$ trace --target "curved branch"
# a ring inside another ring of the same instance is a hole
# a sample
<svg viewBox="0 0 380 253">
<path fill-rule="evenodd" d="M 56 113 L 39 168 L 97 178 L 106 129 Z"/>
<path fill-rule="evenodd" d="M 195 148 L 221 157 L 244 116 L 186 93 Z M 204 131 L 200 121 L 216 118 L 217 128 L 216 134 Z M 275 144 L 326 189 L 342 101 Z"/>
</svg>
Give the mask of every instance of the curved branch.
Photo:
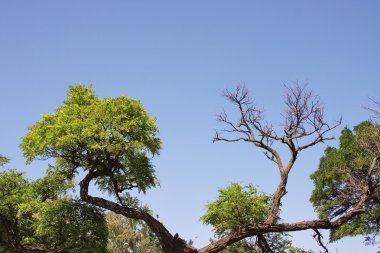
<svg viewBox="0 0 380 253">
<path fill-rule="evenodd" d="M 88 173 L 82 180 L 79 184 L 80 186 L 80 196 L 83 201 L 88 203 L 114 212 L 122 215 L 128 218 L 136 219 L 140 219 L 144 221 L 150 227 L 157 237 L 160 242 L 162 246 L 164 251 L 168 253 L 174 253 L 181 252 L 188 253 L 197 252 L 194 248 L 186 244 L 184 240 L 176 236 L 174 236 L 168 231 L 164 225 L 148 213 L 142 210 L 121 205 L 117 203 L 104 199 L 100 197 L 96 197 L 89 195 L 88 191 L 90 182 L 97 177 L 104 176 L 104 172 L 103 171 L 91 169 Z"/>
<path fill-rule="evenodd" d="M 221 131 L 233 134 L 231 138 L 221 137 L 217 131 L 213 141 L 239 142 L 240 141 L 251 142 L 256 146 L 264 150 L 264 155 L 270 160 L 276 163 L 280 173 L 281 177 L 280 181 L 277 187 L 272 200 L 271 209 L 268 214 L 265 224 L 274 224 L 278 216 L 280 209 L 282 197 L 286 194 L 287 179 L 300 151 L 304 150 L 320 143 L 334 138 L 325 135 L 340 125 L 341 119 L 331 126 L 324 120 L 324 109 L 320 102 L 319 97 L 313 94 L 313 92 L 308 90 L 306 85 L 302 86 L 296 82 L 293 87 L 286 86 L 285 99 L 285 111 L 283 129 L 284 134 L 281 138 L 276 134 L 272 126 L 273 125 L 263 124 L 263 112 L 255 106 L 253 101 L 244 85 L 239 84 L 234 91 L 224 91 L 223 95 L 237 107 L 240 119 L 238 123 L 234 123 L 228 120 L 225 112 L 219 115 L 218 121 L 226 124 L 229 128 Z M 271 146 L 275 141 L 286 145 L 290 153 L 290 158 L 285 168 L 279 152 Z"/>
<path fill-rule="evenodd" d="M 323 236 L 322 235 L 318 230 L 319 229 L 313 229 L 315 233 L 314 237 L 317 241 L 318 245 L 322 247 L 324 249 L 324 253 L 329 253 L 328 249 L 327 248 L 324 244 L 322 240 Z"/>
</svg>

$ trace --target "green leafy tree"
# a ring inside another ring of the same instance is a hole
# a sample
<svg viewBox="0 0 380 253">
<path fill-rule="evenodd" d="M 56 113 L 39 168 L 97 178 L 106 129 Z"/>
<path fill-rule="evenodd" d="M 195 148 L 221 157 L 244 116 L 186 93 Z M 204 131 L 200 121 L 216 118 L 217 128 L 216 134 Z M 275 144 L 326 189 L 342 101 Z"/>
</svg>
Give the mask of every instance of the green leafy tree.
<svg viewBox="0 0 380 253">
<path fill-rule="evenodd" d="M 50 248 L 65 252 L 80 253 L 92 252 L 97 253 L 105 253 L 106 249 L 108 233 L 105 217 L 102 211 L 79 201 L 66 198 L 62 198 L 54 201 L 46 201 L 39 210 L 38 215 L 38 219 L 33 226 L 35 229 L 35 241 L 39 244 L 46 246 Z"/>
<path fill-rule="evenodd" d="M 212 225 L 216 234 L 221 235 L 228 233 L 241 227 L 242 226 L 250 224 L 256 224 L 263 222 L 268 212 L 271 197 L 259 191 L 251 184 L 245 187 L 244 187 L 237 183 L 233 183 L 227 187 L 219 189 L 219 195 L 216 201 L 207 204 L 207 213 L 200 218 L 206 224 Z"/>
<path fill-rule="evenodd" d="M 125 199 L 118 194 L 128 189 L 137 189 L 144 192 L 149 188 L 156 186 L 157 182 L 148 154 L 158 154 L 161 142 L 155 135 L 157 131 L 154 119 L 150 118 L 138 101 L 124 97 L 99 99 L 91 88 L 79 84 L 70 88 L 67 99 L 62 106 L 57 107 L 54 113 L 42 115 L 42 120 L 31 126 L 28 134 L 24 137 L 21 146 L 29 163 L 36 157 L 43 159 L 55 158 L 60 168 L 70 176 L 74 176 L 78 168 L 82 169 L 92 175 L 97 174 L 95 182 L 99 188 L 114 194 L 122 203 Z"/>
<path fill-rule="evenodd" d="M 158 220 L 136 204 L 136 198 L 130 195 L 129 191 L 134 189 L 143 192 L 152 187 L 156 186 L 158 182 L 149 156 L 158 154 L 161 144 L 160 139 L 156 137 L 157 129 L 155 122 L 145 111 L 142 105 L 138 101 L 123 96 L 115 98 L 107 98 L 101 99 L 95 96 L 93 88 L 78 84 L 69 88 L 67 98 L 61 106 L 57 107 L 54 113 L 43 115 L 41 120 L 32 126 L 28 134 L 24 137 L 21 146 L 29 163 L 35 158 L 44 159 L 55 158 L 56 162 L 62 173 L 72 178 L 80 169 L 86 173 L 80 184 L 80 196 L 83 201 L 115 212 L 131 218 L 144 220 L 151 228 L 165 249 L 176 252 L 183 247 L 191 249 L 183 240 L 173 236 Z M 91 181 L 99 188 L 115 196 L 117 202 L 110 201 L 99 197 L 93 197 L 87 192 Z"/>
<path fill-rule="evenodd" d="M 375 155 L 368 170 L 364 188 L 355 188 L 355 202 L 351 208 L 337 216 L 331 215 L 340 213 L 334 211 L 329 215 L 323 215 L 320 219 L 290 223 L 279 223 L 282 199 L 287 192 L 288 179 L 298 158 L 303 151 L 333 138 L 328 133 L 340 125 L 340 121 L 330 124 L 325 121 L 324 111 L 318 97 L 306 88 L 297 83 L 291 87 L 286 86 L 284 98 L 285 110 L 283 114 L 284 120 L 279 131 L 265 121 L 262 110 L 258 109 L 245 86 L 240 85 L 233 91 L 225 91 L 224 96 L 237 108 L 238 116 L 233 120 L 223 112 L 217 119 L 227 127 L 217 132 L 214 141 L 241 142 L 248 143 L 262 150 L 267 158 L 272 162 L 280 177 L 277 187 L 270 199 L 265 219 L 255 217 L 259 222 L 249 220 L 249 224 L 240 224 L 238 229 L 233 228 L 208 245 L 197 250 L 184 240 L 177 234 L 171 234 L 162 223 L 143 208 L 136 197 L 131 194 L 137 191 L 145 193 L 150 187 L 155 187 L 158 183 L 151 161 L 151 157 L 158 154 L 161 145 L 154 119 L 150 117 L 138 101 L 123 96 L 115 98 L 98 98 L 92 88 L 80 84 L 70 87 L 66 100 L 51 113 L 43 115 L 41 120 L 31 126 L 21 145 L 28 162 L 38 159 L 55 159 L 56 166 L 62 174 L 69 178 L 75 177 L 80 171 L 82 176 L 80 183 L 80 197 L 82 201 L 114 212 L 129 218 L 144 221 L 155 234 L 165 253 L 214 253 L 222 251 L 234 243 L 254 236 L 259 237 L 271 233 L 280 233 L 310 229 L 314 230 L 320 243 L 320 236 L 318 229 L 336 229 L 353 220 L 358 216 L 368 212 L 365 208 L 373 199 L 379 185 L 376 177 L 378 164 L 380 157 Z M 109 199 L 89 194 L 89 188 L 91 184 L 111 194 L 113 198 Z M 288 154 L 283 156 L 282 146 Z M 371 140 L 376 146 L 379 140 Z M 356 196 L 364 193 L 362 199 Z M 330 210 L 340 209 L 335 207 Z"/>
<path fill-rule="evenodd" d="M 228 187 L 219 189 L 219 194 L 216 201 L 208 203 L 206 214 L 200 218 L 206 224 L 212 225 L 215 233 L 218 238 L 235 231 L 242 227 L 252 224 L 261 224 L 265 219 L 270 209 L 271 197 L 264 193 L 257 190 L 254 186 L 250 184 L 244 187 L 237 183 L 231 183 Z M 221 252 L 230 253 L 247 253 L 270 252 L 292 252 L 298 248 L 293 247 L 288 235 L 283 233 L 268 233 L 238 241 Z"/>
<path fill-rule="evenodd" d="M 10 170 L 6 171 L 0 172 L 0 250 L 5 252 L 8 251 L 21 252 L 23 248 L 21 244 L 21 240 L 19 224 L 18 220 L 19 212 L 19 206 L 22 205 L 25 200 L 28 201 L 32 199 L 28 192 L 27 186 L 28 182 L 21 173 L 14 170 Z"/>
<path fill-rule="evenodd" d="M 315 188 L 311 196 L 311 200 L 321 218 L 335 219 L 343 215 L 354 213 L 358 214 L 344 224 L 331 230 L 330 240 L 335 241 L 345 236 L 366 235 L 368 242 L 374 241 L 380 230 L 380 188 L 379 190 L 380 180 L 379 160 L 380 154 L 380 125 L 366 121 L 355 127 L 353 131 L 347 128 L 342 131 L 338 148 L 330 147 L 326 148 L 325 154 L 321 159 L 318 170 L 311 175 Z"/>
<path fill-rule="evenodd" d="M 67 180 L 65 176 L 53 169 L 48 169 L 45 177 L 34 181 L 26 179 L 22 173 L 15 170 L 7 170 L 0 172 L 0 252 L 31 252 L 35 251 L 44 252 L 106 252 L 107 232 L 107 227 L 103 213 L 95 207 L 64 197 L 65 192 L 73 186 L 72 182 Z"/>
<path fill-rule="evenodd" d="M 301 248 L 295 247 L 291 247 L 289 251 L 289 253 L 313 253 L 313 251 L 311 250 L 307 250 L 307 251 Z"/>
<path fill-rule="evenodd" d="M 129 219 L 123 216 L 109 211 L 106 214 L 106 218 L 109 234 L 108 240 L 107 249 L 109 253 L 123 253 L 127 252 L 134 253 L 158 253 L 162 252 L 162 250 L 159 242 L 154 234 L 151 230 L 145 223 L 140 220 Z"/>
</svg>

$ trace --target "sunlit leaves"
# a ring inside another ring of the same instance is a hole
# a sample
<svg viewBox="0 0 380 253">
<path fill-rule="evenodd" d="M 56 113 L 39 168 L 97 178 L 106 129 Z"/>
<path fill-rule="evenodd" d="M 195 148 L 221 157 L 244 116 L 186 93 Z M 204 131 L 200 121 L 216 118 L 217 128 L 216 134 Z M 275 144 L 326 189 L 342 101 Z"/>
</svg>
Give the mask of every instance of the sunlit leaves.
<svg viewBox="0 0 380 253">
<path fill-rule="evenodd" d="M 330 239 L 337 240 L 345 236 L 366 235 L 376 235 L 380 227 L 380 208 L 379 204 L 380 190 L 372 187 L 378 184 L 380 176 L 379 165 L 377 163 L 370 174 L 373 159 L 380 155 L 379 148 L 380 144 L 379 131 L 379 126 L 370 122 L 363 122 L 354 128 L 354 132 L 347 128 L 341 131 L 340 144 L 338 148 L 328 147 L 325 151 L 325 155 L 321 158 L 318 170 L 311 175 L 311 178 L 314 182 L 315 187 L 310 198 L 320 217 L 333 219 L 338 218 L 351 210 L 356 206 L 365 195 L 371 194 L 365 205 L 367 211 L 359 216 L 355 217 L 339 228 L 332 229 Z"/>
<path fill-rule="evenodd" d="M 30 127 L 30 131 L 23 139 L 21 147 L 29 163 L 35 158 L 42 159 L 55 158 L 59 168 L 71 177 L 81 168 L 86 171 L 103 171 L 96 181 L 100 189 L 108 191 L 117 195 L 123 191 L 135 188 L 144 192 L 149 188 L 155 186 L 158 181 L 155 176 L 153 167 L 149 156 L 158 154 L 161 144 L 160 139 L 156 137 L 158 130 L 155 124 L 155 120 L 146 113 L 140 102 L 123 96 L 115 98 L 98 98 L 91 87 L 78 84 L 69 88 L 67 98 L 61 106 L 57 107 L 53 113 L 43 115 L 42 119 Z"/>
<path fill-rule="evenodd" d="M 219 235 L 221 235 L 243 226 L 251 224 L 256 224 L 264 221 L 268 212 L 270 200 L 270 197 L 264 193 L 257 190 L 252 184 L 244 187 L 237 183 L 231 183 L 228 187 L 219 189 L 219 195 L 216 201 L 207 204 L 207 213 L 200 218 L 205 224 L 209 224 L 213 226 L 215 232 Z"/>
<path fill-rule="evenodd" d="M 36 241 L 44 245 L 54 249 L 72 252 L 83 253 L 87 252 L 102 253 L 106 252 L 107 239 L 108 233 L 106 222 L 103 213 L 98 209 L 76 200 L 65 198 L 63 198 L 58 200 L 44 203 L 39 211 L 39 217 L 34 226 L 36 230 Z"/>
<path fill-rule="evenodd" d="M 58 170 L 48 169 L 45 177 L 34 181 L 26 179 L 22 173 L 15 170 L 7 170 L 0 173 L 0 245 L 9 246 L 8 238 L 12 237 L 13 241 L 18 243 L 36 245 L 61 250 L 72 253 L 77 252 L 105 252 L 105 247 L 107 240 L 107 230 L 104 215 L 99 209 L 69 198 L 65 196 L 67 190 L 73 187 L 72 182 L 67 180 Z"/>
</svg>

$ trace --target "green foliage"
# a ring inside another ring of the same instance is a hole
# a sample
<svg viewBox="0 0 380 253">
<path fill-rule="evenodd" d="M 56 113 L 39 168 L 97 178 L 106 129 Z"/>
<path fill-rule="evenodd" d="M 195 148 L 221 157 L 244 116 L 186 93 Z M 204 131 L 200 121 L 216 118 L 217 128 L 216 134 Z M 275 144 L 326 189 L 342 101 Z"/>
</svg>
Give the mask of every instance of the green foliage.
<svg viewBox="0 0 380 253">
<path fill-rule="evenodd" d="M 369 122 L 363 122 L 354 128 L 354 132 L 345 127 L 341 134 L 339 148 L 328 147 L 325 151 L 325 155 L 321 158 L 318 170 L 314 172 L 311 176 L 315 186 L 310 199 L 322 219 L 326 217 L 333 218 L 338 217 L 351 209 L 365 193 L 364 185 L 370 165 L 375 153 L 380 154 L 377 150 L 380 142 L 379 135 L 379 126 Z M 345 236 L 366 235 L 376 235 L 380 227 L 380 207 L 379 202 L 380 192 L 378 188 L 374 193 L 373 197 L 366 205 L 367 212 L 349 221 L 344 225 L 331 231 L 330 240 L 335 241 Z M 377 181 L 380 176 L 378 169 L 370 180 Z"/>
<path fill-rule="evenodd" d="M 252 184 L 244 187 L 237 183 L 233 183 L 225 188 L 219 189 L 219 195 L 216 201 L 207 204 L 207 213 L 200 218 L 205 224 L 212 225 L 217 235 L 222 235 L 240 227 L 246 225 L 259 223 L 264 221 L 269 209 L 270 197 L 264 193 L 258 191 Z"/>
<path fill-rule="evenodd" d="M 254 238 L 250 238 L 248 239 L 239 241 L 229 246 L 225 249 L 220 252 L 224 253 L 260 253 L 260 252 L 256 244 L 256 242 Z"/>
<path fill-rule="evenodd" d="M 46 176 L 39 179 L 33 182 L 31 182 L 31 186 L 35 192 L 39 197 L 43 201 L 48 199 L 55 200 L 62 196 L 66 193 L 68 189 L 74 189 L 74 180 L 69 179 L 56 168 L 51 167 L 46 170 Z"/>
<path fill-rule="evenodd" d="M 102 253 L 106 252 L 107 239 L 108 233 L 106 222 L 103 213 L 98 209 L 76 200 L 65 198 L 63 198 L 58 200 L 45 202 L 41 207 L 38 214 L 38 220 L 34 223 L 36 242 L 54 249 L 75 253 L 89 252 Z"/>
<path fill-rule="evenodd" d="M 238 183 L 231 183 L 228 187 L 219 189 L 219 195 L 216 201 L 208 203 L 206 214 L 200 218 L 205 224 L 209 224 L 213 226 L 215 234 L 219 237 L 231 232 L 239 228 L 247 225 L 256 224 L 264 222 L 270 208 L 271 198 L 270 196 L 257 190 L 253 185 L 243 186 Z M 264 236 L 270 247 L 274 252 L 303 252 L 308 253 L 312 251 L 299 251 L 300 249 L 293 246 L 288 234 L 282 233 L 267 233 Z M 252 237 L 237 242 L 231 245 L 222 251 L 224 253 L 257 253 L 262 252 L 256 237 Z"/>
<path fill-rule="evenodd" d="M 10 243 L 14 245 L 19 243 L 20 239 L 19 234 L 19 226 L 18 217 L 20 216 L 19 207 L 26 201 L 33 201 L 33 199 L 28 188 L 28 181 L 23 177 L 22 173 L 18 172 L 15 170 L 9 170 L 0 172 L 0 246 L 7 247 Z"/>
<path fill-rule="evenodd" d="M 68 198 L 63 197 L 67 190 L 73 187 L 72 182 L 67 180 L 58 170 L 48 169 L 45 177 L 35 181 L 27 180 L 22 173 L 15 170 L 8 170 L 0 172 L 0 245 L 7 246 L 10 242 L 10 238 L 13 242 L 36 245 L 62 250 L 66 252 L 106 252 L 105 246 L 107 241 L 107 228 L 103 213 L 96 208 Z"/>
<path fill-rule="evenodd" d="M 257 237 L 252 237 L 237 242 L 231 245 L 222 251 L 222 253 L 259 253 L 264 252 L 258 245 Z M 269 246 L 273 252 L 292 252 L 288 250 L 297 248 L 292 247 L 292 243 L 288 238 L 289 236 L 285 234 L 281 233 L 271 233 L 264 235 L 267 241 Z"/>
<path fill-rule="evenodd" d="M 106 217 L 109 234 L 108 240 L 107 249 L 109 253 L 123 253 L 127 252 L 140 253 L 158 253 L 163 252 L 160 245 L 159 241 L 147 225 L 143 221 L 130 219 L 114 213 L 110 211 L 106 213 Z"/>
<path fill-rule="evenodd" d="M 269 246 L 273 252 L 292 253 L 313 253 L 313 250 L 307 250 L 293 246 L 288 234 L 280 233 L 269 233 L 264 235 L 267 241 Z M 257 237 L 252 237 L 237 242 L 229 246 L 221 252 L 224 253 L 261 253 L 266 252 L 261 249 L 258 245 Z"/>
<path fill-rule="evenodd" d="M 9 158 L 6 157 L 2 155 L 0 155 L 0 167 L 5 165 L 6 164 L 10 161 Z"/>
<path fill-rule="evenodd" d="M 95 182 L 101 189 L 116 194 L 134 188 L 144 192 L 149 188 L 156 186 L 158 181 L 155 176 L 153 167 L 148 156 L 158 154 L 161 144 L 160 138 L 155 137 L 158 131 L 154 120 L 145 111 L 140 102 L 123 96 L 115 98 L 107 98 L 101 99 L 95 96 L 93 88 L 79 84 L 70 87 L 66 99 L 62 105 L 57 107 L 53 113 L 43 115 L 41 120 L 30 127 L 29 132 L 23 139 L 21 146 L 28 163 L 37 158 L 42 159 L 55 158 L 58 168 L 66 175 L 70 177 L 77 173 L 77 168 L 81 168 L 85 171 L 102 172 Z"/>
<path fill-rule="evenodd" d="M 296 247 L 292 247 L 289 249 L 289 253 L 313 253 L 313 251 L 311 250 L 305 250 L 301 248 Z"/>
<path fill-rule="evenodd" d="M 10 221 L 14 223 L 17 216 L 20 216 L 19 211 L 19 206 L 23 207 L 24 202 L 34 201 L 34 197 L 29 186 L 29 182 L 24 177 L 22 173 L 12 169 L 13 170 L 9 170 L 0 172 L 0 213 Z"/>
</svg>

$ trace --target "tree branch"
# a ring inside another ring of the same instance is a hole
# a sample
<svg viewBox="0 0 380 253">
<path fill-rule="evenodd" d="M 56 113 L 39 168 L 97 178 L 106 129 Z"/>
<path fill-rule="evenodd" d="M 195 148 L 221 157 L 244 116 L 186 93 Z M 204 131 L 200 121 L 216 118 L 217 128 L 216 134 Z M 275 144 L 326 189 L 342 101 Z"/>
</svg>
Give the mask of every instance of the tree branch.
<svg viewBox="0 0 380 253">
<path fill-rule="evenodd" d="M 225 124 L 230 128 L 221 130 L 223 132 L 235 135 L 231 138 L 222 137 L 217 131 L 213 141 L 237 142 L 242 141 L 253 143 L 256 146 L 264 150 L 264 155 L 270 160 L 276 163 L 280 173 L 281 179 L 274 194 L 270 211 L 265 223 L 270 224 L 275 222 L 279 213 L 282 198 L 286 193 L 286 187 L 288 176 L 297 158 L 299 152 L 324 141 L 334 139 L 325 135 L 340 125 L 341 119 L 331 126 L 325 122 L 324 117 L 323 109 L 318 96 L 314 95 L 312 91 L 307 90 L 306 85 L 302 86 L 296 82 L 293 87 L 285 85 L 286 91 L 284 96 L 285 100 L 285 109 L 283 129 L 284 135 L 281 137 L 278 136 L 271 125 L 263 124 L 263 114 L 262 110 L 258 109 L 244 85 L 240 84 L 236 87 L 234 91 L 225 90 L 223 95 L 238 108 L 240 121 L 236 123 L 229 121 L 225 112 L 220 113 L 218 121 Z M 271 146 L 275 141 L 286 145 L 290 152 L 290 158 L 285 167 L 277 150 Z M 303 144 L 299 144 L 305 139 L 308 139 Z"/>
<path fill-rule="evenodd" d="M 92 180 L 98 177 L 105 176 L 105 172 L 101 170 L 90 169 L 88 173 L 82 180 L 79 185 L 80 185 L 80 196 L 82 200 L 90 204 L 98 206 L 122 215 L 128 218 L 136 219 L 140 219 L 146 222 L 155 234 L 160 242 L 165 252 L 170 253 L 184 252 L 185 253 L 195 253 L 196 251 L 194 248 L 186 244 L 184 240 L 178 237 L 174 237 L 166 228 L 162 223 L 157 220 L 147 212 L 143 210 L 129 207 L 122 205 L 116 203 L 99 197 L 94 197 L 88 194 L 89 185 Z"/>
<path fill-rule="evenodd" d="M 324 244 L 322 240 L 323 236 L 321 234 L 318 230 L 318 229 L 315 228 L 313 229 L 315 233 L 314 237 L 316 240 L 319 246 L 323 248 L 324 249 L 324 253 L 329 253 L 328 249 L 327 248 Z"/>
</svg>

